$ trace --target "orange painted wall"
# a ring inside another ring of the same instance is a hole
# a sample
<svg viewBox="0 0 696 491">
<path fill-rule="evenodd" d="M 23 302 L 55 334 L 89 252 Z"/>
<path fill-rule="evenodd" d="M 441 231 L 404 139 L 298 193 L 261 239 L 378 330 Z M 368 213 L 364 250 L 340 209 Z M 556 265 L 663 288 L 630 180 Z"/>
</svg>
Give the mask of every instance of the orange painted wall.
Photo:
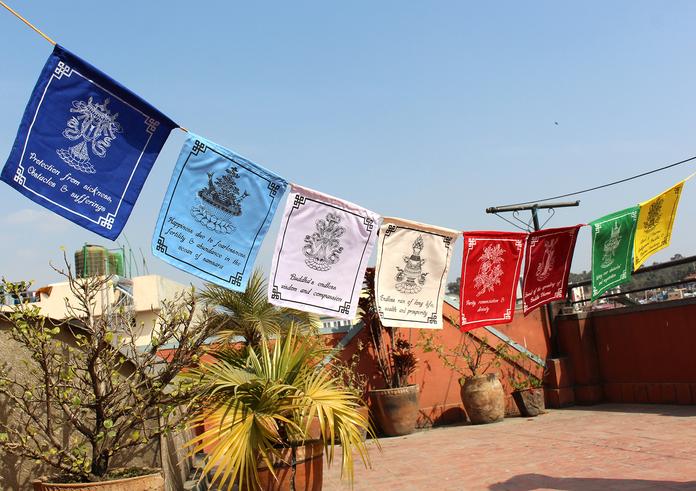
<svg viewBox="0 0 696 491">
<path fill-rule="evenodd" d="M 435 353 L 425 353 L 421 347 L 416 347 L 416 353 L 419 363 L 411 382 L 419 385 L 420 393 L 419 397 L 420 411 L 418 426 L 421 427 L 459 422 L 466 419 L 460 393 L 459 375 L 445 366 Z M 541 311 L 537 309 L 525 317 L 520 310 L 516 311 L 514 319 L 510 324 L 494 326 L 501 332 L 543 359 L 547 358 L 549 351 L 549 336 L 545 325 L 542 321 Z M 459 330 L 449 319 L 458 319 L 458 309 L 444 302 L 444 326 L 443 330 L 399 329 L 400 334 L 414 344 L 418 345 L 421 334 L 433 334 L 435 342 L 452 349 L 468 337 Z M 357 371 L 368 376 L 368 388 L 384 388 L 384 384 L 377 368 L 377 363 L 372 352 L 368 348 L 368 332 L 364 329 L 340 352 L 339 357 L 349 361 L 361 343 L 365 347 L 361 352 Z M 507 376 L 510 365 L 503 361 L 500 367 L 489 370 L 497 372 L 506 392 L 506 415 L 517 415 L 518 411 L 510 395 L 512 391 Z M 480 328 L 470 332 L 477 337 L 486 336 L 489 344 L 497 345 L 498 338 Z M 335 345 L 344 337 L 345 333 L 324 335 L 326 342 L 330 345 Z M 172 354 L 167 349 L 159 353 L 165 359 Z M 462 359 L 457 365 L 466 366 Z"/>
<path fill-rule="evenodd" d="M 689 299 L 592 313 L 585 316 L 568 316 L 557 319 L 562 350 L 571 359 L 576 386 L 597 384 L 601 388 L 604 399 L 613 402 L 638 402 L 696 404 L 696 365 L 694 361 L 693 348 L 696 343 L 696 301 Z"/>
<path fill-rule="evenodd" d="M 418 367 L 411 381 L 419 385 L 420 393 L 420 415 L 418 423 L 419 427 L 463 421 L 465 416 L 460 393 L 459 375 L 443 365 L 436 353 L 424 353 L 420 347 L 415 350 L 419 362 Z M 512 323 L 494 327 L 545 360 L 549 352 L 549 339 L 546 328 L 541 321 L 541 311 L 537 309 L 525 318 L 518 310 Z M 445 302 L 444 307 L 445 326 L 442 330 L 399 329 L 400 334 L 411 342 L 417 344 L 421 335 L 433 333 L 435 341 L 451 349 L 457 346 L 466 337 L 448 318 L 458 319 L 458 310 Z M 377 363 L 370 350 L 363 350 L 358 369 L 369 377 L 368 388 L 384 388 L 384 384 L 378 373 Z M 501 367 L 490 370 L 498 373 L 508 395 L 506 407 L 506 412 L 511 415 L 518 414 L 516 406 L 509 395 L 512 391 L 505 375 L 510 365 L 504 362 Z M 360 342 L 367 345 L 367 330 L 362 330 L 339 355 L 344 359 L 350 359 Z M 472 332 L 475 336 L 486 336 L 490 344 L 496 344 L 497 338 L 480 327 Z M 333 344 L 343 337 L 343 334 L 326 336 Z M 465 366 L 462 359 L 457 365 Z"/>
</svg>

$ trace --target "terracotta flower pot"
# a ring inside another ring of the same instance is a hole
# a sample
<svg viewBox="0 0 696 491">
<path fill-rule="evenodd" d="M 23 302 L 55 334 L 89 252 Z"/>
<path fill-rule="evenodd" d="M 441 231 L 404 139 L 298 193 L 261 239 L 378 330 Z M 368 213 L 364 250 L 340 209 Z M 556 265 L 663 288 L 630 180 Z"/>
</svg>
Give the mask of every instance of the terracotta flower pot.
<svg viewBox="0 0 696 491">
<path fill-rule="evenodd" d="M 295 491 L 321 491 L 323 483 L 323 444 L 319 442 L 312 442 L 302 446 L 296 447 L 295 464 Z M 292 470 L 292 452 L 290 448 L 283 448 L 281 452 L 281 458 L 273 462 L 273 468 L 278 480 L 274 478 L 268 467 L 263 464 L 259 464 L 258 471 L 263 491 L 287 491 L 291 490 Z"/>
<path fill-rule="evenodd" d="M 512 393 L 513 398 L 522 416 L 529 417 L 537 416 L 545 411 L 544 396 L 543 388 L 530 388 L 519 391 L 516 391 Z"/>
<path fill-rule="evenodd" d="M 505 405 L 505 395 L 502 385 L 494 373 L 471 377 L 467 379 L 461 389 L 461 395 L 464 406 L 468 416 L 472 424 L 486 424 L 500 421 L 504 419 Z"/>
<path fill-rule="evenodd" d="M 100 482 L 86 483 L 49 483 L 38 480 L 33 482 L 33 487 L 34 491 L 62 491 L 66 490 L 75 491 L 165 491 L 165 483 L 162 471 L 141 476 Z"/>
<path fill-rule="evenodd" d="M 418 385 L 414 384 L 406 387 L 389 389 L 381 389 L 369 390 L 376 421 L 386 436 L 400 436 L 412 433 L 415 429 L 419 409 L 418 396 Z"/>
</svg>

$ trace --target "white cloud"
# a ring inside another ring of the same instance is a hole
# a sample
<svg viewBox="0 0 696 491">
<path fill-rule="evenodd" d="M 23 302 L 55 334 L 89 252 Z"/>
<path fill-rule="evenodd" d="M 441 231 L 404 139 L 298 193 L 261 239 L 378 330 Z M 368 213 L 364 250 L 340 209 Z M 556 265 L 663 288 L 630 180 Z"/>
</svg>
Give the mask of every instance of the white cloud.
<svg viewBox="0 0 696 491">
<path fill-rule="evenodd" d="M 47 210 L 24 208 L 5 215 L 1 221 L 6 225 L 20 227 L 30 226 L 35 230 L 42 232 L 59 232 L 67 230 L 69 223 L 64 219 Z"/>
</svg>

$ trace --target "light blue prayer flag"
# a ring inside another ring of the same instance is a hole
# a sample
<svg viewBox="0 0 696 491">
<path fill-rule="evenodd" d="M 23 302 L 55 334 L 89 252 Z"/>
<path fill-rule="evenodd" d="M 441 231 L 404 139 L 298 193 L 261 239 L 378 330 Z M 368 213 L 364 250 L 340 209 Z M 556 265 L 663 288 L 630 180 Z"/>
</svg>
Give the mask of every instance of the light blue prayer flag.
<svg viewBox="0 0 696 491">
<path fill-rule="evenodd" d="M 244 291 L 253 267 L 258 250 L 267 232 L 279 202 L 288 184 L 284 179 L 225 148 L 194 134 L 189 134 L 179 156 L 159 216 L 152 244 L 154 255 L 179 268 L 216 284 L 237 291 Z"/>
<path fill-rule="evenodd" d="M 112 240 L 117 238 L 128 218 L 154 162 L 175 123 L 145 101 L 99 70 L 56 44 L 41 73 L 28 103 L 9 157 L 0 177 L 5 182 L 33 201 L 87 229 Z"/>
</svg>

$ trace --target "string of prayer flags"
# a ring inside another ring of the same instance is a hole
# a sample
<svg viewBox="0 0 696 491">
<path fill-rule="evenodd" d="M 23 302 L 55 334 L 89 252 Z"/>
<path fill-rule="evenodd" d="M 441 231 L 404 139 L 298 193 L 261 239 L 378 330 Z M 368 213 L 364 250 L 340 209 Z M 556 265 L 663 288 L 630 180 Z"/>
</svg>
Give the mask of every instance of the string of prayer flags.
<svg viewBox="0 0 696 491">
<path fill-rule="evenodd" d="M 375 283 L 377 308 L 382 324 L 386 326 L 398 327 L 442 329 L 442 303 L 451 254 L 459 232 L 452 230 L 395 218 L 383 218 L 378 245 Z"/>
<path fill-rule="evenodd" d="M 221 286 L 237 291 L 244 291 L 260 246 L 270 226 L 279 202 L 287 187 L 287 182 L 273 173 L 227 149 L 199 136 L 189 133 L 178 158 L 161 208 L 152 242 L 153 254 L 176 267 Z"/>
<path fill-rule="evenodd" d="M 639 210 L 638 205 L 605 216 L 590 223 L 592 230 L 592 301 L 608 290 L 626 282 L 630 280 L 633 266 L 632 258 L 634 238 Z"/>
<path fill-rule="evenodd" d="M 516 303 L 516 296 L 527 234 L 516 232 L 464 232 L 464 247 L 460 291 L 460 325 L 463 332 L 482 326 L 508 323 L 512 321 Z"/>
<path fill-rule="evenodd" d="M 11 152 L 0 174 L 0 179 L 31 200 L 82 227 L 114 241 L 122 232 L 150 171 L 172 129 L 179 126 L 160 111 L 103 72 L 62 47 L 9 8 L 18 17 L 55 46 L 41 72 L 27 104 Z M 223 147 L 190 133 L 180 153 L 160 211 L 152 243 L 154 255 L 181 269 L 236 292 L 245 289 L 258 252 L 288 183 L 284 179 Z M 277 239 L 269 287 L 269 300 L 274 304 L 346 319 L 354 318 L 366 265 L 377 237 L 379 215 L 354 204 L 293 184 Z M 522 257 L 526 254 L 522 299 L 525 316 L 536 307 L 564 298 L 579 225 L 530 233 L 465 232 L 460 293 L 461 330 L 512 321 Z M 451 251 L 459 232 L 390 217 L 382 223 L 376 270 L 377 307 L 384 326 L 442 328 L 442 300 Z M 641 267 L 650 256 L 669 246 L 683 185 L 693 174 L 652 199 L 592 222 L 592 301 L 608 290 L 629 281 L 633 270 Z"/>
<path fill-rule="evenodd" d="M 525 316 L 534 309 L 545 304 L 566 298 L 568 279 L 578 232 L 582 224 L 570 227 L 556 228 L 537 231 L 530 233 L 527 240 L 525 254 L 526 258 L 523 279 L 523 309 Z"/>
<path fill-rule="evenodd" d="M 272 262 L 269 284 L 269 300 L 272 304 L 353 321 L 356 313 L 366 268 L 376 239 L 379 215 L 352 203 L 305 188 L 291 184 Z"/>
<path fill-rule="evenodd" d="M 87 229 L 112 240 L 118 237 L 128 218 L 151 168 L 170 132 L 177 125 L 155 108 L 96 68 L 57 44 L 43 68 L 26 108 L 10 155 L 0 175 L 1 179 L 31 200 Z"/>
<path fill-rule="evenodd" d="M 637 270 L 651 255 L 669 246 L 678 205 L 685 181 L 683 180 L 657 196 L 638 205 L 640 206 L 634 243 L 633 269 Z"/>
</svg>

